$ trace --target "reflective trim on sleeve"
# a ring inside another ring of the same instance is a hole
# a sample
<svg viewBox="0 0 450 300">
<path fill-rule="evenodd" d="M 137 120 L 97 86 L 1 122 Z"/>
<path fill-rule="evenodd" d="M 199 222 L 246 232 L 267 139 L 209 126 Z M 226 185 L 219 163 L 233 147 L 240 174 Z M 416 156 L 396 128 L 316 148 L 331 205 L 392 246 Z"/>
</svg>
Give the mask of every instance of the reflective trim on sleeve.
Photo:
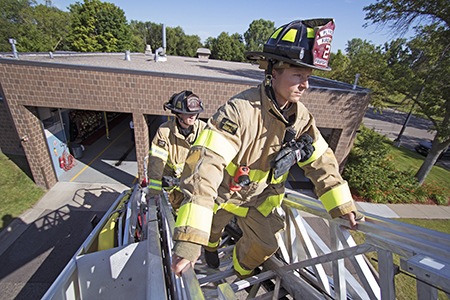
<svg viewBox="0 0 450 300">
<path fill-rule="evenodd" d="M 271 183 L 274 184 L 282 183 L 282 182 L 286 181 L 289 174 L 289 171 L 287 172 L 278 178 L 276 180 L 273 175 L 272 173 L 272 176 Z"/>
<path fill-rule="evenodd" d="M 246 270 L 241 267 L 237 259 L 236 251 L 236 247 L 234 247 L 233 252 L 233 262 L 234 270 L 238 272 L 240 275 L 245 276 L 249 275 L 254 271 L 252 270 Z"/>
<path fill-rule="evenodd" d="M 327 211 L 329 211 L 337 207 L 350 201 L 353 199 L 349 188 L 347 183 L 345 183 L 332 189 L 325 193 L 320 197 L 319 198 Z"/>
<path fill-rule="evenodd" d="M 311 145 L 313 145 L 315 149 L 312 155 L 307 161 L 303 162 L 298 162 L 298 165 L 301 167 L 311 163 L 317 159 L 326 152 L 328 148 L 328 144 L 327 143 L 323 138 L 322 136 L 319 136 L 319 138 L 316 142 Z"/>
<path fill-rule="evenodd" d="M 283 194 L 269 196 L 261 205 L 257 207 L 257 209 L 263 216 L 267 217 L 273 209 L 273 208 L 278 207 L 281 205 L 282 200 L 284 196 L 284 192 Z"/>
<path fill-rule="evenodd" d="M 223 203 L 219 205 L 218 206 L 215 202 L 214 207 L 214 212 L 215 214 L 218 210 L 219 209 L 223 209 L 240 217 L 245 217 L 247 214 L 249 208 L 247 207 L 241 207 L 231 203 Z"/>
<path fill-rule="evenodd" d="M 309 28 L 308 26 L 307 31 L 307 38 L 313 38 L 315 37 L 314 33 L 314 29 L 313 28 Z"/>
<path fill-rule="evenodd" d="M 149 154 L 160 158 L 165 161 L 167 160 L 169 153 L 164 149 L 155 145 L 152 145 L 151 150 L 150 148 Z"/>
<path fill-rule="evenodd" d="M 162 186 L 162 182 L 158 180 L 155 180 L 149 179 L 149 188 L 159 191 L 161 191 Z"/>
<path fill-rule="evenodd" d="M 195 229 L 209 233 L 211 229 L 212 218 L 213 216 L 213 211 L 200 205 L 193 203 L 189 203 L 182 205 L 179 209 L 175 227 L 181 227 L 186 226 L 191 227 Z"/>
<path fill-rule="evenodd" d="M 234 158 L 237 152 L 225 137 L 221 134 L 219 132 L 208 129 L 204 129 L 201 133 L 193 145 L 194 146 L 203 146 L 209 149 L 222 156 L 225 160 L 227 165 Z"/>
<path fill-rule="evenodd" d="M 256 182 L 260 183 L 266 181 L 269 175 L 270 171 L 265 172 L 261 170 L 256 170 L 250 169 L 249 176 L 251 182 Z M 233 178 L 236 173 L 238 168 L 233 162 L 231 162 L 227 165 L 226 169 L 229 175 Z"/>
</svg>

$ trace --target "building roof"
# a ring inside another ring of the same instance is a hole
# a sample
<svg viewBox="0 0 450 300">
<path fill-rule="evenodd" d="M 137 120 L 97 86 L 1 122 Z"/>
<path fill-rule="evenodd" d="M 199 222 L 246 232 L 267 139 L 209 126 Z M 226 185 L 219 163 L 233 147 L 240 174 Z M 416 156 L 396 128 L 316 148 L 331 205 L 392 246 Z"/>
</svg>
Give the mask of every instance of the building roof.
<svg viewBox="0 0 450 300">
<path fill-rule="evenodd" d="M 18 61 L 26 61 L 41 62 L 55 64 L 63 64 L 73 66 L 87 66 L 104 68 L 123 69 L 173 74 L 189 75 L 209 77 L 218 79 L 222 78 L 260 82 L 264 79 L 264 71 L 260 69 L 257 64 L 216 60 L 212 59 L 202 59 L 190 57 L 171 56 L 167 56 L 167 61 L 162 61 L 156 62 L 153 55 L 146 55 L 142 53 L 133 53 L 129 54 L 130 60 L 127 60 L 125 53 L 85 53 L 57 52 L 55 53 L 19 53 Z M 310 77 L 310 87 L 313 88 L 335 90 L 368 94 L 371 90 L 357 86 L 354 90 L 353 85 L 345 83 L 314 76 Z M 0 53 L 0 58 L 12 58 L 12 53 Z"/>
</svg>

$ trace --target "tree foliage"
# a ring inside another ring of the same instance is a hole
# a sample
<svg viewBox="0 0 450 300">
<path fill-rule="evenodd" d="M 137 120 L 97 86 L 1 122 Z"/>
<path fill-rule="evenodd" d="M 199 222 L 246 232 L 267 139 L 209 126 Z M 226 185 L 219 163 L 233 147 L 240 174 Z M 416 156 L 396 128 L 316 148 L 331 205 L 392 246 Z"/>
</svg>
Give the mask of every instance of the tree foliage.
<svg viewBox="0 0 450 300">
<path fill-rule="evenodd" d="M 437 131 L 429 154 L 416 174 L 419 183 L 423 183 L 426 177 L 442 151 L 450 145 L 450 83 L 444 78 L 449 78 L 450 74 L 450 7 L 447 0 L 381 0 L 364 8 L 366 12 L 366 19 L 378 26 L 388 26 L 392 32 L 404 33 L 414 26 L 416 34 L 408 43 L 400 43 L 396 45 L 390 45 L 390 75 L 397 79 L 387 86 L 404 94 L 415 102 L 420 112 L 433 122 L 432 130 Z"/>
<path fill-rule="evenodd" d="M 268 20 L 260 19 L 258 20 L 254 20 L 249 26 L 248 30 L 244 34 L 245 41 L 246 45 L 246 51 L 263 51 L 263 46 L 267 41 L 272 33 L 275 31 L 275 27 L 274 22 Z"/>
<path fill-rule="evenodd" d="M 210 48 L 211 54 L 211 58 L 221 60 L 241 62 L 244 61 L 245 46 L 241 35 L 237 33 L 230 36 L 227 32 L 223 32 L 216 38 L 208 38 L 206 42 L 206 47 Z"/>
<path fill-rule="evenodd" d="M 69 31 L 70 21 L 70 14 L 62 11 L 57 8 L 40 4 L 36 6 L 30 6 L 22 10 L 23 23 L 19 30 L 19 34 L 17 50 L 21 52 L 43 52 L 59 50 L 67 50 L 68 46 L 65 42 Z"/>
<path fill-rule="evenodd" d="M 27 8 L 36 3 L 31 0 L 0 0 L 0 52 L 11 52 L 12 50 L 11 46 L 8 40 L 9 38 L 18 39 L 20 29 L 24 22 L 22 12 L 22 11 Z"/>
<path fill-rule="evenodd" d="M 130 30 L 123 10 L 119 8 L 114 4 L 97 0 L 84 0 L 84 3 L 77 2 L 69 6 L 72 15 L 71 33 L 68 40 L 73 50 L 83 52 L 120 52 L 130 48 L 132 39 Z"/>
</svg>

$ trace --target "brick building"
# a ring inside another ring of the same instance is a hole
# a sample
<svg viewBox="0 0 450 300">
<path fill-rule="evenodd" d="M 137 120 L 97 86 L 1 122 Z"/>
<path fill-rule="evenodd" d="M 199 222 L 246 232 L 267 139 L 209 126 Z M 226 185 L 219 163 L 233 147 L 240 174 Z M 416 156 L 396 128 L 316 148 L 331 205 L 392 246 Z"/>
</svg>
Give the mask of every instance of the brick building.
<svg viewBox="0 0 450 300">
<path fill-rule="evenodd" d="M 168 56 L 165 62 L 155 62 L 152 57 L 141 54 L 130 54 L 131 60 L 125 59 L 124 54 L 101 54 L 86 54 L 20 55 L 17 60 L 8 55 L 0 56 L 0 128 L 2 132 L 0 136 L 0 150 L 5 153 L 26 155 L 36 184 L 46 188 L 52 187 L 58 179 L 55 163 L 52 159 L 51 135 L 64 131 L 68 135 L 69 129 L 64 128 L 64 120 L 72 111 L 84 111 L 132 114 L 134 124 L 135 142 L 139 178 L 143 178 L 143 159 L 148 155 L 150 139 L 147 121 L 149 116 L 167 115 L 170 113 L 163 110 L 163 105 L 174 93 L 184 90 L 192 90 L 204 101 L 206 108 L 201 117 L 208 118 L 224 103 L 232 96 L 250 87 L 258 85 L 262 80 L 264 75 L 257 65 L 186 57 Z M 315 117 L 317 125 L 335 153 L 341 168 L 350 150 L 370 99 L 370 90 L 313 76 L 310 81 L 310 88 L 302 97 L 302 101 Z M 60 123 L 51 122 L 52 129 L 46 128 L 46 121 L 55 119 Z M 61 124 L 61 129 L 55 129 L 55 124 Z"/>
</svg>

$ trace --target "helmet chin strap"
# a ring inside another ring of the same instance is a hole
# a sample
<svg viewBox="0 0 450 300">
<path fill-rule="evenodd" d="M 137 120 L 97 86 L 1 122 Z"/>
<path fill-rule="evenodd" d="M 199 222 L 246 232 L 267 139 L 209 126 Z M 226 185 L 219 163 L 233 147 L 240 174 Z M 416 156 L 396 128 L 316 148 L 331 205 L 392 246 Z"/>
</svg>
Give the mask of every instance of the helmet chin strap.
<svg viewBox="0 0 450 300">
<path fill-rule="evenodd" d="M 268 63 L 267 70 L 265 75 L 265 79 L 264 83 L 265 87 L 265 91 L 268 98 L 271 99 L 277 109 L 281 112 L 282 112 L 282 110 L 279 106 L 276 99 L 272 84 L 273 72 L 273 67 L 274 63 L 272 59 L 268 59 L 267 61 Z"/>
<path fill-rule="evenodd" d="M 184 121 L 178 114 L 175 114 L 176 117 L 178 121 L 182 124 L 188 125 L 188 126 L 190 125 L 185 122 Z"/>
</svg>

